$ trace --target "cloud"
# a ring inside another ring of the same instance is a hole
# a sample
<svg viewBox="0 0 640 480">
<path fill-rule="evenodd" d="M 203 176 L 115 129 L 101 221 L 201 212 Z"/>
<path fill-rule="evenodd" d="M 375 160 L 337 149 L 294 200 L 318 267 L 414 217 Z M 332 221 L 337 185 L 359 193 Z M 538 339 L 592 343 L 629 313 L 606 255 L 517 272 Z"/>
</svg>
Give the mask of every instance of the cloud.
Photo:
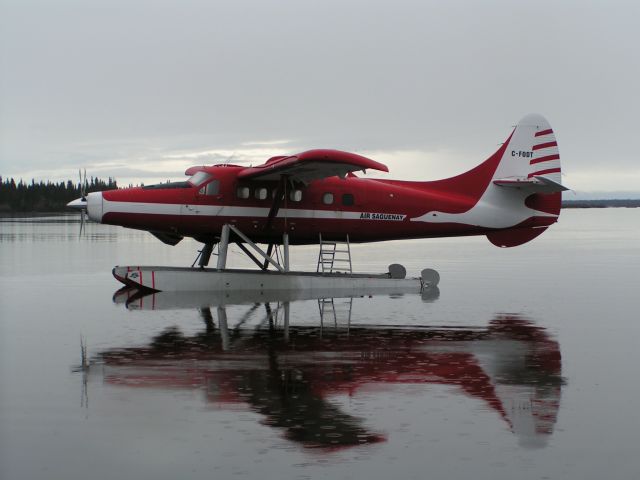
<svg viewBox="0 0 640 480">
<path fill-rule="evenodd" d="M 589 167 L 563 174 L 563 183 L 573 190 L 584 192 L 594 191 L 595 192 L 630 192 L 634 191 L 640 193 L 640 168 L 615 171 L 604 166 L 599 167 Z"/>
<path fill-rule="evenodd" d="M 90 3 L 31 1 L 0 4 L 0 171 L 5 175 L 66 175 L 79 167 L 98 170 L 101 165 L 120 164 L 145 172 L 168 155 L 180 163 L 161 171 L 176 171 L 188 162 L 222 163 L 233 154 L 234 163 L 261 163 L 274 152 L 291 153 L 312 148 L 334 148 L 380 155 L 400 177 L 436 178 L 462 172 L 485 158 L 524 114 L 534 111 L 546 114 L 557 132 L 566 173 L 585 172 L 577 183 L 595 190 L 603 182 L 613 185 L 636 167 L 637 155 L 628 140 L 635 137 L 640 69 L 636 48 L 640 35 L 635 23 L 640 14 L 638 2 L 586 3 L 577 1 L 536 3 L 491 0 L 487 2 L 370 1 L 199 2 L 161 3 L 151 1 L 95 0 Z M 595 170 L 607 159 L 607 171 Z"/>
</svg>

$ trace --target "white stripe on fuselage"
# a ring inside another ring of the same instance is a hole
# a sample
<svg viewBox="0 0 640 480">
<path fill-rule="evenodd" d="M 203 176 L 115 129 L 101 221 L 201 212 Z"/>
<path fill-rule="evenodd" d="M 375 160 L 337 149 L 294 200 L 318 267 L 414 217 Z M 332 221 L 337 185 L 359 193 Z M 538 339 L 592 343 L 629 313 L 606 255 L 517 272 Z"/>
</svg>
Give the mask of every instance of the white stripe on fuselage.
<svg viewBox="0 0 640 480">
<path fill-rule="evenodd" d="M 224 205 L 178 204 L 162 203 L 126 202 L 103 200 L 103 215 L 110 213 L 165 215 L 197 217 L 199 216 L 246 217 L 266 218 L 271 208 L 263 207 L 248 207 Z M 493 228 L 504 228 L 512 226 L 531 216 L 556 216 L 533 210 L 526 207 L 522 198 L 522 203 L 515 208 L 508 209 L 491 205 L 485 205 L 480 214 L 478 205 L 465 214 L 448 214 L 441 212 L 430 212 L 410 220 L 432 223 L 454 222 Z M 408 217 L 404 213 L 382 214 L 367 212 L 281 208 L 275 218 L 302 219 L 348 220 L 362 220 L 402 221 Z M 492 210 L 496 211 L 493 215 L 488 212 Z"/>
<path fill-rule="evenodd" d="M 559 216 L 530 208 L 525 204 L 525 200 L 529 193 L 523 193 L 515 189 L 508 189 L 491 184 L 478 203 L 466 212 L 455 214 L 437 211 L 431 211 L 410 220 L 415 222 L 438 223 L 453 223 L 498 229 L 513 227 L 532 217 L 546 217 L 555 218 Z"/>
<path fill-rule="evenodd" d="M 163 203 L 121 202 L 104 199 L 103 208 L 103 215 L 112 213 L 199 216 L 246 217 L 253 217 L 266 218 L 271 208 L 263 207 L 248 207 L 224 205 L 179 204 Z M 385 213 L 344 211 L 303 209 L 281 208 L 275 218 L 300 218 L 323 219 L 352 220 L 359 220 L 365 214 L 367 220 L 399 221 L 406 218 L 405 214 L 396 213 L 390 214 Z"/>
</svg>

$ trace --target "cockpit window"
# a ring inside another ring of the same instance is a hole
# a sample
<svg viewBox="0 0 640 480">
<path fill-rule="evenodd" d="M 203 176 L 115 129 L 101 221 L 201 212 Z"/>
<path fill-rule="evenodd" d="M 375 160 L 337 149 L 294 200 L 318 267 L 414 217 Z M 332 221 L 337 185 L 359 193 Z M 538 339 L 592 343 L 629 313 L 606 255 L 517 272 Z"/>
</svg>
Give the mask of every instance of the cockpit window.
<svg viewBox="0 0 640 480">
<path fill-rule="evenodd" d="M 220 184 L 219 180 L 212 180 L 212 181 L 205 185 L 200 188 L 199 193 L 202 195 L 217 195 L 219 194 L 219 190 Z"/>
<path fill-rule="evenodd" d="M 189 183 L 194 186 L 198 186 L 200 185 L 212 177 L 209 173 L 203 171 L 199 171 L 190 177 L 188 180 Z"/>
</svg>

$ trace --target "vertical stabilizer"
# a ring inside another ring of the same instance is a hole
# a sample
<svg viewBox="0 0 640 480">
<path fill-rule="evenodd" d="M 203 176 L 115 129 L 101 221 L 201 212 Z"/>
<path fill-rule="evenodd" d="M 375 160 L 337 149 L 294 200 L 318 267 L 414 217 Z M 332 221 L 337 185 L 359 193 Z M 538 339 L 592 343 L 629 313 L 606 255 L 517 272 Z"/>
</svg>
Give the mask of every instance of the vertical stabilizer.
<svg viewBox="0 0 640 480">
<path fill-rule="evenodd" d="M 560 156 L 557 141 L 553 130 L 545 118 L 537 114 L 529 114 L 520 121 L 515 129 L 494 176 L 491 188 L 503 189 L 513 204 L 523 205 L 529 212 L 529 216 L 513 228 L 488 234 L 487 238 L 496 246 L 509 247 L 520 245 L 529 241 L 541 234 L 551 224 L 557 221 L 561 207 L 561 191 L 568 189 L 562 186 Z"/>
<path fill-rule="evenodd" d="M 480 189 L 479 197 L 467 211 L 450 212 L 430 211 L 411 220 L 432 223 L 455 223 L 492 230 L 486 235 L 493 244 L 502 247 L 510 247 L 525 243 L 542 233 L 548 226 L 557 221 L 560 211 L 562 190 L 567 190 L 561 184 L 561 172 L 559 150 L 554 132 L 545 118 L 537 114 L 529 114 L 518 123 L 510 136 L 497 152 L 481 165 L 460 176 L 438 182 L 449 187 L 464 187 L 465 193 Z"/>
</svg>

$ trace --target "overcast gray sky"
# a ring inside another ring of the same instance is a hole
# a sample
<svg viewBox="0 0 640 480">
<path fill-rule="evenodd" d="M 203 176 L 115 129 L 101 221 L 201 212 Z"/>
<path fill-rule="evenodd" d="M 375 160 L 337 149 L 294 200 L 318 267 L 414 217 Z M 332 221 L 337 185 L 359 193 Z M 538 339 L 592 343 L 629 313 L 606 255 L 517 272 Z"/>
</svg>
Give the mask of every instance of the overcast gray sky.
<svg viewBox="0 0 640 480">
<path fill-rule="evenodd" d="M 233 155 L 231 162 L 261 163 L 271 155 L 317 148 L 337 148 L 358 152 L 389 165 L 392 178 L 432 180 L 460 173 L 490 156 L 520 118 L 530 112 L 542 113 L 550 120 L 559 141 L 565 184 L 579 191 L 640 191 L 640 166 L 637 143 L 640 102 L 640 2 L 634 1 L 354 1 L 178 0 L 0 0 L 0 174 L 6 177 L 74 179 L 80 166 L 95 176 L 115 176 L 121 184 L 180 178 L 188 165 L 218 163 Z"/>
</svg>

